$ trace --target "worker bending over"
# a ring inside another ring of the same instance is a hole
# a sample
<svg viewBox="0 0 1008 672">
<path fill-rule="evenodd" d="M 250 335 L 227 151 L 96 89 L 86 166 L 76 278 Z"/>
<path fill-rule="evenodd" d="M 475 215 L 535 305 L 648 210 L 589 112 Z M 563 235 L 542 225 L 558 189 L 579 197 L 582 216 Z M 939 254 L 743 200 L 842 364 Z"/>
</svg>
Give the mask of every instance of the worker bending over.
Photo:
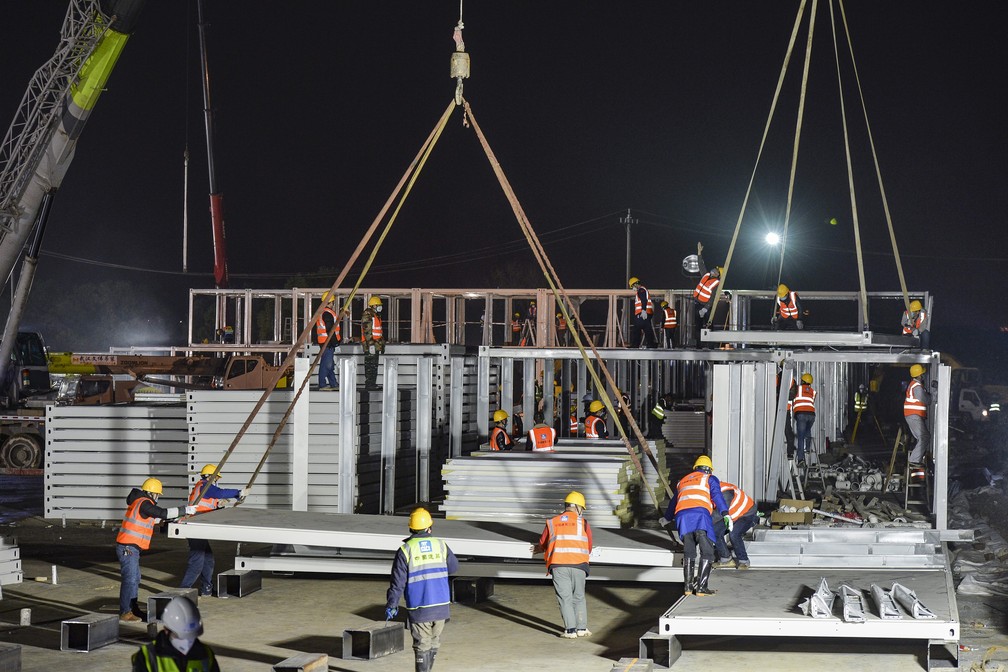
<svg viewBox="0 0 1008 672">
<path fill-rule="evenodd" d="M 592 549 L 592 535 L 589 523 L 583 516 L 586 505 L 585 497 L 580 492 L 571 491 L 564 500 L 565 511 L 548 520 L 539 540 L 532 548 L 533 555 L 543 551 L 548 574 L 552 579 L 564 625 L 561 637 L 570 639 L 591 636 L 587 621 L 587 606 L 585 598 L 585 584 L 589 569 L 589 560 Z"/>
<path fill-rule="evenodd" d="M 790 290 L 786 284 L 779 284 L 777 291 L 777 299 L 775 303 L 775 313 L 771 320 L 771 324 L 778 330 L 795 329 L 802 330 L 804 326 L 802 319 L 803 312 L 800 299 L 797 293 Z"/>
<path fill-rule="evenodd" d="M 915 300 L 910 303 L 909 311 L 904 311 L 901 321 L 903 335 L 917 337 L 921 348 L 925 350 L 929 350 L 929 340 L 930 336 L 928 315 L 919 300 Z"/>
<path fill-rule="evenodd" d="M 708 581 L 715 559 L 713 540 L 715 536 L 712 520 L 712 515 L 720 516 L 730 532 L 733 524 L 723 497 L 719 480 L 712 473 L 712 461 L 705 455 L 701 455 L 695 461 L 692 472 L 681 478 L 676 487 L 676 495 L 670 503 L 665 515 L 665 521 L 674 519 L 684 547 L 684 592 L 700 596 L 714 595 L 715 591 L 709 588 Z M 697 565 L 697 553 L 699 549 L 700 558 L 699 569 Z"/>
<path fill-rule="evenodd" d="M 195 484 L 190 493 L 189 504 L 196 507 L 196 513 L 204 513 L 226 506 L 226 500 L 244 501 L 248 489 L 226 489 L 218 487 L 215 483 L 222 477 L 219 472 L 216 477 L 212 476 L 217 469 L 216 464 L 205 464 L 201 471 L 201 477 Z M 189 550 L 187 566 L 180 588 L 191 588 L 196 578 L 201 579 L 198 586 L 199 596 L 210 596 L 213 592 L 213 575 L 215 563 L 213 553 L 208 539 L 187 538 Z"/>
<path fill-rule="evenodd" d="M 750 497 L 738 486 L 728 482 L 719 482 L 722 496 L 728 504 L 728 515 L 732 522 L 731 527 L 729 531 L 723 518 L 717 518 L 713 519 L 715 534 L 714 540 L 719 559 L 718 567 L 733 566 L 743 571 L 751 566 L 745 547 L 744 538 L 747 532 L 758 523 L 758 511 L 754 500 Z M 735 557 L 734 563 L 724 538 L 727 530 Z"/>
</svg>

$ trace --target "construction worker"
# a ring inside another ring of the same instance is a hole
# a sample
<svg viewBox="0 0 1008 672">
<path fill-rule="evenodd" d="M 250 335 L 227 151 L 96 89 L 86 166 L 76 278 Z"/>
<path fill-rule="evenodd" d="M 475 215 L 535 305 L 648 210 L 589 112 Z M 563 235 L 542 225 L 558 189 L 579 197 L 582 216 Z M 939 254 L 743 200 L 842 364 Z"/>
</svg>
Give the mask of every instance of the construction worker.
<svg viewBox="0 0 1008 672">
<path fill-rule="evenodd" d="M 649 424 L 649 433 L 647 438 L 654 439 L 659 439 L 663 437 L 663 425 L 666 418 L 666 410 L 672 408 L 672 400 L 671 395 L 666 394 L 659 397 L 650 411 L 652 418 Z"/>
<path fill-rule="evenodd" d="M 163 491 L 162 481 L 149 476 L 139 488 L 132 488 L 126 500 L 127 507 L 116 540 L 116 554 L 120 563 L 121 577 L 119 613 L 121 622 L 140 622 L 146 618 L 138 606 L 138 595 L 140 579 L 140 552 L 149 549 L 155 524 L 162 520 L 177 519 L 181 514 L 192 515 L 197 511 L 195 506 L 163 508 L 155 504 Z"/>
<path fill-rule="evenodd" d="M 554 448 L 557 438 L 557 433 L 554 428 L 542 423 L 533 426 L 527 434 L 527 444 L 533 452 L 554 452 Z"/>
<path fill-rule="evenodd" d="M 567 322 L 562 313 L 556 313 L 556 332 L 558 345 L 563 346 L 569 346 L 570 337 Z"/>
<path fill-rule="evenodd" d="M 714 543 L 719 558 L 718 567 L 732 566 L 743 571 L 751 566 L 745 547 L 744 535 L 758 523 L 758 510 L 754 500 L 736 485 L 722 481 L 720 485 L 722 496 L 728 504 L 728 515 L 732 522 L 731 529 L 728 533 L 735 556 L 734 562 L 724 539 L 727 528 L 722 518 L 716 518 L 712 520 L 715 532 Z"/>
<path fill-rule="evenodd" d="M 569 424 L 570 436 L 574 437 L 577 436 L 580 429 L 580 423 L 577 412 L 577 406 L 576 401 L 572 400 L 570 406 Z"/>
<path fill-rule="evenodd" d="M 722 271 L 721 267 L 716 267 L 704 274 L 692 293 L 696 315 L 691 342 L 692 347 L 700 347 L 700 332 L 703 324 L 713 306 L 713 299 L 720 281 Z"/>
<path fill-rule="evenodd" d="M 793 403 L 797 393 L 797 385 L 793 377 L 787 394 L 786 413 L 784 428 L 784 433 L 786 446 L 787 456 L 789 460 L 794 458 L 795 448 L 795 433 L 793 425 Z M 780 390 L 781 374 L 783 370 L 785 360 L 780 360 L 777 369 L 777 384 L 778 394 L 780 394 Z"/>
<path fill-rule="evenodd" d="M 853 442 L 856 437 L 856 432 L 859 427 L 861 419 L 867 410 L 869 397 L 866 386 L 863 383 L 858 385 L 858 390 L 854 393 L 849 424 L 851 428 L 850 440 Z"/>
<path fill-rule="evenodd" d="M 778 330 L 795 329 L 802 330 L 803 328 L 801 300 L 796 292 L 790 290 L 786 284 L 779 284 L 777 291 L 777 298 L 773 317 L 770 324 Z"/>
<path fill-rule="evenodd" d="M 365 390 L 375 390 L 379 389 L 376 379 L 378 371 L 379 355 L 384 353 L 385 348 L 382 321 L 379 315 L 382 311 L 382 299 L 377 296 L 372 296 L 368 301 L 368 308 L 362 313 L 361 322 L 362 335 L 361 336 L 364 349 Z"/>
<path fill-rule="evenodd" d="M 158 632 L 153 642 L 142 646 L 132 657 L 133 672 L 165 672 L 170 670 L 183 671 L 196 670 L 208 672 L 220 672 L 220 668 L 211 648 L 198 639 L 204 631 L 200 613 L 195 604 L 185 596 L 175 596 L 165 606 L 161 616 L 162 629 Z"/>
<path fill-rule="evenodd" d="M 642 347 L 651 348 L 655 347 L 652 317 L 654 312 L 652 300 L 647 289 L 642 285 L 637 277 L 630 277 L 629 282 L 629 288 L 635 291 L 634 302 L 634 310 L 630 342 L 630 347 Z"/>
<path fill-rule="evenodd" d="M 930 334 L 927 313 L 923 308 L 922 304 L 919 300 L 915 300 L 910 303 L 910 307 L 909 311 L 904 311 L 901 321 L 902 329 L 902 334 L 918 338 L 922 349 L 928 350 Z"/>
<path fill-rule="evenodd" d="M 519 344 L 521 331 L 520 313 L 515 311 L 511 323 L 511 344 L 515 345 Z"/>
<path fill-rule="evenodd" d="M 440 645 L 440 637 L 446 621 L 450 618 L 451 591 L 448 576 L 458 571 L 458 561 L 446 542 L 431 535 L 432 521 L 430 513 L 425 508 L 417 508 L 411 513 L 408 524 L 410 533 L 396 553 L 392 568 L 385 610 L 387 621 L 397 616 L 400 599 L 404 595 L 415 657 L 415 672 L 430 672 Z"/>
<path fill-rule="evenodd" d="M 594 400 L 589 405 L 589 414 L 585 417 L 584 422 L 585 434 L 587 438 L 600 439 L 607 439 L 609 435 L 605 420 L 606 410 L 602 401 Z"/>
<path fill-rule="evenodd" d="M 338 386 L 338 379 L 335 372 L 334 357 L 334 352 L 341 340 L 341 326 L 339 317 L 334 309 L 335 297 L 327 291 L 322 296 L 323 310 L 316 323 L 316 340 L 321 349 L 321 355 L 318 374 L 318 390 L 335 390 Z"/>
<path fill-rule="evenodd" d="M 811 430 L 816 418 L 816 412 L 815 401 L 817 393 L 812 386 L 813 378 L 810 373 L 804 372 L 801 377 L 794 399 L 791 403 L 793 415 L 795 419 L 795 430 L 797 441 L 796 456 L 800 467 L 805 467 L 806 449 L 810 447 L 811 435 Z"/>
<path fill-rule="evenodd" d="M 915 441 L 913 448 L 908 457 L 908 461 L 913 465 L 923 464 L 925 456 L 930 447 L 931 440 L 928 422 L 928 410 L 930 403 L 930 397 L 928 391 L 922 382 L 925 370 L 921 364 L 915 364 L 910 367 L 911 380 L 906 389 L 903 406 L 904 418 Z"/>
<path fill-rule="evenodd" d="M 190 493 L 189 504 L 196 507 L 196 513 L 202 513 L 226 506 L 226 500 L 243 501 L 247 493 L 247 489 L 224 489 L 216 485 L 222 474 L 213 475 L 217 468 L 215 464 L 206 464 L 201 469 L 200 480 L 195 483 Z M 215 563 L 213 554 L 208 540 L 187 538 L 189 551 L 187 567 L 180 588 L 191 588 L 196 578 L 200 579 L 198 590 L 200 596 L 210 596 L 213 592 L 213 572 Z"/>
<path fill-rule="evenodd" d="M 564 512 L 548 520 L 537 544 L 532 547 L 532 554 L 543 552 L 548 575 L 551 576 L 558 602 L 564 627 L 561 637 L 571 639 L 590 636 L 591 632 L 588 628 L 585 594 L 585 582 L 589 572 L 589 560 L 593 545 L 590 525 L 583 516 L 586 506 L 585 498 L 580 492 L 572 491 L 564 498 Z"/>
<path fill-rule="evenodd" d="M 662 311 L 662 322 L 663 344 L 666 349 L 673 348 L 675 343 L 675 335 L 678 324 L 676 309 L 670 305 L 668 301 L 662 300 L 660 304 Z"/>
<path fill-rule="evenodd" d="M 700 596 L 712 595 L 716 592 L 708 587 L 708 580 L 715 561 L 713 514 L 720 516 L 728 530 L 732 529 L 733 523 L 728 514 L 729 509 L 723 498 L 719 480 L 712 473 L 712 462 L 708 456 L 702 455 L 696 459 L 691 472 L 678 481 L 675 496 L 670 503 L 662 523 L 674 519 L 684 547 L 684 592 Z M 700 559 L 697 567 L 697 553 L 699 549 Z"/>
<path fill-rule="evenodd" d="M 510 451 L 513 447 L 513 441 L 507 430 L 508 413 L 501 409 L 494 411 L 493 418 L 494 426 L 490 433 L 489 442 L 489 449 L 493 451 Z"/>
</svg>

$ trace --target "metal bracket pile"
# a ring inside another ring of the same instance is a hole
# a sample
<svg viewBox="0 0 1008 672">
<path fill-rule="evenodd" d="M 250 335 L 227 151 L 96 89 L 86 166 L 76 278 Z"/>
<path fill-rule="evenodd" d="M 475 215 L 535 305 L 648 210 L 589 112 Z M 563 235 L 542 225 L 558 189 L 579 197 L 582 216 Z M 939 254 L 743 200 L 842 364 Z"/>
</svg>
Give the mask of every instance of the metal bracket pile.
<svg viewBox="0 0 1008 672">
<path fill-rule="evenodd" d="M 891 592 L 897 602 L 916 619 L 935 619 L 936 615 L 929 609 L 921 603 L 913 590 L 909 589 L 902 585 L 894 582 Z"/>
<path fill-rule="evenodd" d="M 880 619 L 887 620 L 897 620 L 902 619 L 902 614 L 896 605 L 891 594 L 880 586 L 873 583 L 870 588 L 873 599 L 878 608 Z"/>
<path fill-rule="evenodd" d="M 847 584 L 842 584 L 838 593 L 843 601 L 843 621 L 850 622 L 860 623 L 865 621 L 865 617 L 863 595 L 861 591 L 852 587 Z"/>
<path fill-rule="evenodd" d="M 832 608 L 834 599 L 837 595 L 829 589 L 826 579 L 822 578 L 818 589 L 814 592 L 812 596 L 802 601 L 799 605 L 805 615 L 810 615 L 814 618 L 828 618 L 832 617 Z"/>
</svg>

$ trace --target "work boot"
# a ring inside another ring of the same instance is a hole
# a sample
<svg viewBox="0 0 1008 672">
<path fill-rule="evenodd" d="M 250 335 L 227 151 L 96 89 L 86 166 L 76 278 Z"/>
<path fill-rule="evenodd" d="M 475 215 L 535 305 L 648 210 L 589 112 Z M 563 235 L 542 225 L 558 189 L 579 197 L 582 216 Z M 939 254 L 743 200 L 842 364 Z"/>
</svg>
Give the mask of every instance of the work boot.
<svg viewBox="0 0 1008 672">
<path fill-rule="evenodd" d="M 428 671 L 433 670 L 434 660 L 435 660 L 438 649 L 432 649 L 428 652 L 429 654 L 429 662 Z"/>
<path fill-rule="evenodd" d="M 684 594 L 688 594 L 694 592 L 695 588 L 695 582 L 696 558 L 684 558 Z"/>
<path fill-rule="evenodd" d="M 719 559 L 715 566 L 717 568 L 721 568 L 736 567 L 736 564 L 731 557 Z"/>
<path fill-rule="evenodd" d="M 705 596 L 714 595 L 716 591 L 708 587 L 708 582 L 711 571 L 713 567 L 713 561 L 701 558 L 699 569 L 699 576 L 694 594 L 698 596 Z"/>
<path fill-rule="evenodd" d="M 131 613 L 136 616 L 139 620 L 146 621 L 147 619 L 146 614 L 140 609 L 137 598 L 133 598 L 135 599 L 131 600 L 130 607 Z"/>
<path fill-rule="evenodd" d="M 123 622 L 142 622 L 142 619 L 131 612 L 127 612 L 120 615 L 119 619 Z"/>
<path fill-rule="evenodd" d="M 415 654 L 415 672 L 430 672 L 430 662 L 429 651 L 417 651 Z"/>
</svg>

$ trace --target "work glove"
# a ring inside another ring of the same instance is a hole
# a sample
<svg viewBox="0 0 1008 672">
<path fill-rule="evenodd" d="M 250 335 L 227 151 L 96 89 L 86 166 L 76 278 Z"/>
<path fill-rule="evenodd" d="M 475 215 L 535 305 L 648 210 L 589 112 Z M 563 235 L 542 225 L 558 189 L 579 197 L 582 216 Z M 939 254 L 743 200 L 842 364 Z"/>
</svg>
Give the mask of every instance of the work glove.
<svg viewBox="0 0 1008 672">
<path fill-rule="evenodd" d="M 726 514 L 722 517 L 726 528 L 730 533 L 733 528 L 733 522 L 730 516 Z"/>
<path fill-rule="evenodd" d="M 671 524 L 670 521 L 663 517 L 661 517 L 658 522 L 659 526 L 662 528 L 666 528 Z"/>
<path fill-rule="evenodd" d="M 190 516 L 194 516 L 197 512 L 197 507 L 195 506 L 186 506 L 185 509 L 185 515 Z"/>
<path fill-rule="evenodd" d="M 392 620 L 397 615 L 398 611 L 398 607 L 388 607 L 385 609 L 386 621 Z"/>
<path fill-rule="evenodd" d="M 778 319 L 778 318 L 779 317 L 775 316 L 771 318 L 770 325 L 772 326 L 776 326 Z"/>
<path fill-rule="evenodd" d="M 798 330 L 803 330 L 803 325 L 804 327 L 802 320 L 797 320 L 796 325 Z"/>
<path fill-rule="evenodd" d="M 375 354 L 376 350 L 375 346 L 374 345 L 370 345 L 372 346 L 369 346 L 369 353 L 371 354 Z"/>
<path fill-rule="evenodd" d="M 699 311 L 699 316 L 702 318 L 706 316 L 708 312 L 708 308 L 701 308 Z"/>
<path fill-rule="evenodd" d="M 238 498 L 239 500 L 243 500 L 248 496 L 249 492 L 249 488 L 247 486 L 246 488 L 242 488 L 239 492 Z"/>
</svg>

